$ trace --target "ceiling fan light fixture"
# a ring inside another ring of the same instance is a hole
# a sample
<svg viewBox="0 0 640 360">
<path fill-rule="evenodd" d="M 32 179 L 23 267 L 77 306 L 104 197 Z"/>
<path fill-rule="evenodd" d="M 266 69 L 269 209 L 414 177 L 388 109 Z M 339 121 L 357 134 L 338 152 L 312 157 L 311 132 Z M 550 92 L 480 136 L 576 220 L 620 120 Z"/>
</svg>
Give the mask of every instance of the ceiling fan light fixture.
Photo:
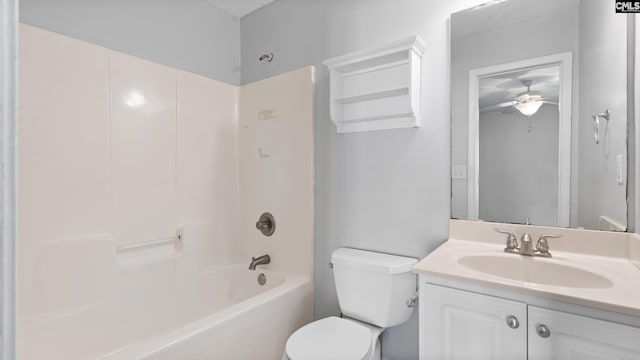
<svg viewBox="0 0 640 360">
<path fill-rule="evenodd" d="M 530 101 L 519 103 L 515 105 L 515 108 L 524 115 L 529 116 L 529 117 L 536 113 L 541 106 L 543 102 L 538 100 L 533 100 L 535 101 Z"/>
</svg>

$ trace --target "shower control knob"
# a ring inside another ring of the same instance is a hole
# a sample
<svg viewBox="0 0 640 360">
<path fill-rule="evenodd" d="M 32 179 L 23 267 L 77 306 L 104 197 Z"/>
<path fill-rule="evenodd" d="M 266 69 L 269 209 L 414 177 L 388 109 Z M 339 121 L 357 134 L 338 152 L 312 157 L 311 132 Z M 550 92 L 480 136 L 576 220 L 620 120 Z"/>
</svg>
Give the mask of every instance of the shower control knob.
<svg viewBox="0 0 640 360">
<path fill-rule="evenodd" d="M 543 338 L 548 338 L 550 335 L 550 331 L 548 327 L 546 325 L 542 324 L 538 324 L 537 326 L 536 324 L 536 331 L 539 336 Z"/>
<path fill-rule="evenodd" d="M 519 323 L 518 318 L 512 315 L 510 315 L 506 317 L 506 322 L 509 327 L 513 329 L 517 329 L 519 327 Z"/>
<path fill-rule="evenodd" d="M 256 227 L 263 235 L 267 236 L 271 236 L 275 231 L 275 218 L 270 213 L 266 212 L 261 215 L 259 219 L 256 223 Z"/>
</svg>

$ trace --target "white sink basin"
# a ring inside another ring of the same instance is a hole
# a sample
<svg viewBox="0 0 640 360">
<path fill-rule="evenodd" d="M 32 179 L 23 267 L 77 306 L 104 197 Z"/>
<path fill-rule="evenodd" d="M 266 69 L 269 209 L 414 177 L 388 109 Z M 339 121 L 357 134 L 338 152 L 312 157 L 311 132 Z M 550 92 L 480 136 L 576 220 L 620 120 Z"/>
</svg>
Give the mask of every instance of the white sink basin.
<svg viewBox="0 0 640 360">
<path fill-rule="evenodd" d="M 567 265 L 554 262 L 548 259 L 529 257 L 525 256 L 505 254 L 501 256 L 495 255 L 470 255 L 461 257 L 457 262 L 467 268 L 483 273 L 514 280 L 526 282 L 556 286 L 578 288 L 608 288 L 613 285 L 612 281 L 607 278 L 593 272 Z"/>
</svg>

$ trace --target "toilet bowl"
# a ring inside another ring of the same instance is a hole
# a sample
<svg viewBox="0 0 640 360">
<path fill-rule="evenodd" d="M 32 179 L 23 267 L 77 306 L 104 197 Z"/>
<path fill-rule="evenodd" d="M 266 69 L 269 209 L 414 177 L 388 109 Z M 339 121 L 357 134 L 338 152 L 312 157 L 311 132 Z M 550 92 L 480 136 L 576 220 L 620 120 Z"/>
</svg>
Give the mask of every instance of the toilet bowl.
<svg viewBox="0 0 640 360">
<path fill-rule="evenodd" d="M 329 317 L 315 321 L 300 328 L 290 336 L 286 344 L 283 360 L 379 360 L 381 356 L 380 334 L 388 327 L 397 325 L 408 320 L 414 309 L 405 302 L 412 297 L 416 290 L 416 276 L 411 272 L 418 259 L 348 248 L 339 248 L 331 255 L 338 298 L 341 310 L 345 317 Z"/>
<path fill-rule="evenodd" d="M 301 328 L 291 335 L 286 346 L 284 360 L 380 360 L 380 345 L 379 336 L 384 329 L 360 322 L 356 320 L 334 317 L 329 317 L 311 323 Z"/>
</svg>

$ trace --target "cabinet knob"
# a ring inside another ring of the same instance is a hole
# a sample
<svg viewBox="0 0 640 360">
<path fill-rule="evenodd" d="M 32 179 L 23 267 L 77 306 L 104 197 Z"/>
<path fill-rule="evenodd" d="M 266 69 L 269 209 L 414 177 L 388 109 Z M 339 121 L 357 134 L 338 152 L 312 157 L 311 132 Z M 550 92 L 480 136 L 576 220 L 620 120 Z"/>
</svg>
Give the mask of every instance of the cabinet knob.
<svg viewBox="0 0 640 360">
<path fill-rule="evenodd" d="M 542 324 L 537 324 L 536 327 L 536 331 L 539 336 L 543 338 L 548 338 L 550 335 L 550 331 L 548 327 L 546 325 Z"/>
<path fill-rule="evenodd" d="M 519 323 L 518 318 L 512 315 L 510 315 L 506 317 L 506 322 L 509 327 L 513 329 L 517 329 L 519 327 Z"/>
</svg>

